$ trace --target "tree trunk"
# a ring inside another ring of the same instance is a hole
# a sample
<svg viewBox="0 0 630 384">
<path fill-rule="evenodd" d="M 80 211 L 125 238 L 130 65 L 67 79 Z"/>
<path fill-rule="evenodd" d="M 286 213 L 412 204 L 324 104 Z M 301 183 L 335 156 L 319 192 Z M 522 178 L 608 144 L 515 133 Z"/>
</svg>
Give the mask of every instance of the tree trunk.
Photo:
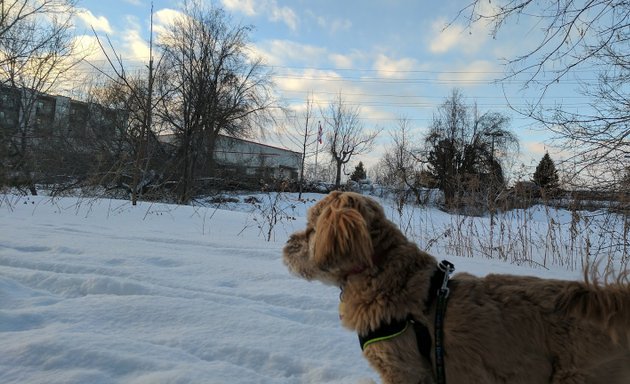
<svg viewBox="0 0 630 384">
<path fill-rule="evenodd" d="M 336 172 L 335 185 L 335 189 L 339 190 L 340 189 L 341 179 L 341 172 L 343 163 L 338 161 L 336 163 Z"/>
<path fill-rule="evenodd" d="M 301 200 L 302 198 L 304 183 L 304 175 L 305 155 L 305 149 L 302 154 L 302 158 L 300 168 L 300 172 L 298 184 L 299 190 L 298 196 L 298 200 Z"/>
<path fill-rule="evenodd" d="M 179 193 L 179 203 L 183 204 L 187 203 L 190 197 L 190 190 L 192 182 L 194 175 L 193 169 L 194 165 L 193 152 L 190 135 L 185 134 L 184 142 L 182 144 L 182 157 L 184 162 L 183 165 L 183 173 L 180 178 L 178 185 Z"/>
</svg>

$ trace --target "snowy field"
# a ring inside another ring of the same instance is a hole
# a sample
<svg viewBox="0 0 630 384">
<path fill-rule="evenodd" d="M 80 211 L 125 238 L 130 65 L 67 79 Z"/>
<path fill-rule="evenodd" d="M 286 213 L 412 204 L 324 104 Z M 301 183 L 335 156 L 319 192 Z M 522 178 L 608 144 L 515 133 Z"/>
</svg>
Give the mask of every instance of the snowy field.
<svg viewBox="0 0 630 384">
<path fill-rule="evenodd" d="M 291 232 L 304 226 L 306 208 L 322 195 L 309 195 L 309 203 L 290 200 L 289 215 L 269 231 L 263 207 L 252 211 L 252 204 L 233 204 L 220 208 L 141 203 L 134 207 L 125 201 L 0 195 L 0 383 L 356 383 L 379 381 L 362 357 L 355 334 L 340 327 L 337 311 L 338 289 L 308 282 L 289 275 L 281 260 L 281 248 Z M 455 263 L 457 270 L 482 275 L 489 273 L 514 273 L 578 280 L 582 273 L 559 268 L 529 269 L 498 261 L 439 253 Z M 271 242 L 264 239 L 271 232 Z"/>
</svg>

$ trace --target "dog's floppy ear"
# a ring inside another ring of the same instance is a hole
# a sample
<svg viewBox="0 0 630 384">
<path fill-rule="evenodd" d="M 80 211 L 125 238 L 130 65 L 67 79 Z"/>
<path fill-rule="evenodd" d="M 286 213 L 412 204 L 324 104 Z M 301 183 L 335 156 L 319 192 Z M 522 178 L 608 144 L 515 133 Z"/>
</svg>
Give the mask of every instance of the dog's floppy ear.
<svg viewBox="0 0 630 384">
<path fill-rule="evenodd" d="M 331 270 L 337 268 L 342 270 L 348 268 L 372 267 L 372 243 L 367 223 L 361 214 L 357 209 L 345 207 L 336 207 L 331 203 L 321 211 L 316 223 L 316 233 L 313 254 L 313 261 L 323 270 Z"/>
</svg>

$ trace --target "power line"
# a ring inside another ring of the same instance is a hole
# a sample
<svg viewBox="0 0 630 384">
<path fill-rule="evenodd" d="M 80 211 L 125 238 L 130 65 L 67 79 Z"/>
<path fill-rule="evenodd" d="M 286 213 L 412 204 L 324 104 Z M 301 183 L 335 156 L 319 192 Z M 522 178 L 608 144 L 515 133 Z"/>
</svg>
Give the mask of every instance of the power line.
<svg viewBox="0 0 630 384">
<path fill-rule="evenodd" d="M 349 101 L 345 100 L 343 104 L 350 106 L 356 106 L 389 107 L 406 108 L 429 109 L 433 109 L 442 104 L 438 102 L 418 102 L 414 103 L 410 102 L 404 103 L 367 101 L 363 100 L 357 101 Z M 507 104 L 491 103 L 476 103 L 476 106 L 484 108 L 503 109 L 511 109 Z M 563 106 L 573 108 L 589 106 L 585 103 L 564 103 Z M 323 100 L 321 101 L 312 101 L 313 104 L 320 106 L 328 106 L 332 101 L 327 101 Z M 526 108 L 530 105 L 519 103 L 512 103 L 511 107 L 516 108 Z M 303 103 L 303 99 L 289 98 L 285 98 L 286 102 L 293 101 L 297 103 Z"/>
<path fill-rule="evenodd" d="M 266 64 L 262 64 L 259 66 L 271 69 L 287 69 L 300 70 L 327 71 L 350 72 L 382 73 L 395 74 L 482 74 L 487 74 L 506 75 L 506 71 L 492 70 L 408 70 L 361 68 L 326 67 L 304 66 L 276 65 Z M 571 73 L 591 73 L 599 68 L 596 67 L 595 68 L 585 69 L 573 69 Z M 129 56 L 124 60 L 131 61 L 149 60 L 145 57 L 135 56 Z M 519 74 L 528 75 L 538 74 L 538 71 L 523 71 Z M 104 59 L 95 59 L 89 61 L 96 62 L 108 62 Z"/>
<path fill-rule="evenodd" d="M 392 84 L 417 84 L 419 83 L 431 85 L 449 85 L 451 86 L 460 84 L 469 85 L 496 85 L 495 81 L 479 80 L 445 79 L 397 79 L 375 78 L 350 78 L 346 77 L 342 78 L 318 77 L 308 76 L 281 76 L 275 75 L 274 78 L 286 79 L 319 81 L 350 82 L 365 82 L 389 85 Z M 403 98 L 436 99 L 443 99 L 443 97 L 432 95 L 412 95 L 406 94 L 351 92 L 352 93 L 342 92 L 346 96 L 374 97 Z M 304 90 L 297 90 L 279 86 L 276 89 L 284 93 L 296 93 L 305 94 L 312 93 L 332 95 L 339 92 Z M 71 71 L 74 75 L 82 74 L 92 74 L 101 72 L 93 68 L 76 68 Z M 504 100 L 504 97 L 482 96 L 466 96 L 467 99 L 489 99 Z M 562 99 L 583 100 L 589 100 L 589 98 L 582 96 L 563 96 Z M 512 96 L 511 100 L 526 99 L 528 97 L 521 96 Z M 585 103 L 575 103 L 570 105 L 579 106 L 585 106 L 589 104 Z M 102 70 L 102 72 L 109 73 L 113 74 L 113 70 Z M 576 82 L 572 82 L 564 84 L 579 84 Z M 127 68 L 128 71 L 132 69 Z"/>
<path fill-rule="evenodd" d="M 263 64 L 262 66 L 274 69 L 278 68 L 285 69 L 325 71 L 361 72 L 370 72 L 398 74 L 413 73 L 438 74 L 491 74 L 506 75 L 505 71 L 478 70 L 472 71 L 442 70 L 438 71 L 434 70 L 394 70 L 355 68 L 325 67 L 299 66 L 267 65 Z M 590 69 L 577 69 L 571 71 L 574 73 L 591 73 L 595 68 Z M 528 75 L 536 74 L 539 72 L 533 71 L 522 71 L 521 74 Z"/>
<path fill-rule="evenodd" d="M 397 84 L 437 84 L 441 85 L 456 84 L 464 84 L 468 85 L 475 84 L 483 84 L 487 85 L 498 84 L 508 84 L 506 85 L 522 84 L 522 81 L 517 79 L 505 80 L 469 79 L 456 77 L 450 78 L 399 78 L 377 77 L 337 77 L 326 75 L 322 76 L 304 75 L 273 75 L 273 77 L 278 79 L 301 80 L 321 81 L 330 82 L 372 83 Z M 569 80 L 561 81 L 565 85 L 578 85 L 585 81 L 595 81 L 598 79 L 592 79 Z M 465 74 L 476 74 L 473 72 L 468 72 Z"/>
<path fill-rule="evenodd" d="M 441 83 L 474 83 L 493 84 L 497 83 L 510 84 L 521 84 L 522 80 L 514 79 L 467 79 L 460 76 L 453 76 L 445 79 L 443 75 L 505 75 L 504 71 L 494 71 L 476 70 L 456 71 L 444 70 L 440 71 L 428 70 L 390 70 L 368 69 L 331 68 L 313 67 L 281 66 L 262 65 L 260 66 L 273 69 L 278 68 L 305 70 L 313 70 L 323 72 L 331 71 L 348 72 L 356 72 L 400 74 L 433 74 L 439 76 L 431 77 L 404 77 L 396 78 L 388 76 L 332 76 L 328 74 L 298 74 L 294 73 L 272 74 L 274 78 L 306 80 L 331 81 L 372 82 L 399 83 L 417 82 L 422 83 L 430 82 Z M 126 68 L 145 69 L 147 65 L 144 63 L 134 62 L 134 60 L 128 58 L 123 61 L 131 62 L 131 64 L 126 64 Z M 593 78 L 584 78 L 577 80 L 566 80 L 561 83 L 571 85 L 580 83 L 580 81 L 596 81 L 599 79 Z M 574 70 L 573 73 L 592 73 L 592 70 Z M 107 61 L 103 59 L 88 60 L 93 63 L 99 62 L 106 63 Z M 526 76 L 527 72 L 520 72 Z M 80 68 L 76 71 L 82 71 Z"/>
<path fill-rule="evenodd" d="M 332 82 L 338 83 L 342 82 L 364 84 L 372 84 L 386 88 L 393 85 L 415 85 L 420 84 L 434 86 L 480 85 L 521 84 L 515 80 L 498 82 L 494 80 L 474 79 L 462 79 L 457 75 L 496 74 L 502 72 L 492 71 L 440 71 L 418 70 L 390 70 L 389 73 L 417 74 L 435 74 L 441 76 L 433 77 L 419 77 L 394 79 L 389 77 L 373 76 L 336 76 L 328 74 L 315 75 L 309 74 L 272 74 L 273 78 L 277 80 L 289 80 L 310 81 L 325 84 Z M 347 105 L 379 108 L 424 109 L 434 109 L 442 103 L 432 100 L 444 100 L 444 96 L 415 94 L 402 94 L 377 92 L 373 93 L 363 92 L 340 92 L 344 97 L 357 98 L 362 100 L 346 101 Z M 528 108 L 529 104 L 522 102 L 530 99 L 522 94 L 509 97 L 510 107 L 504 96 L 466 96 L 466 100 L 474 100 L 476 105 L 485 109 L 499 109 L 508 110 L 512 108 Z M 302 104 L 303 100 L 291 95 L 299 94 L 338 95 L 339 92 L 308 90 L 296 90 L 278 85 L 276 90 L 284 101 L 291 104 Z M 326 71 L 334 70 L 341 71 L 380 73 L 384 71 L 372 69 L 325 68 L 282 66 L 279 68 Z M 589 107 L 588 98 L 583 96 L 572 96 L 561 96 L 562 101 L 569 99 L 570 103 L 563 103 L 564 107 L 572 108 Z M 74 68 L 71 72 L 76 75 L 82 74 L 89 75 L 100 72 L 114 72 L 110 69 L 100 70 L 93 68 Z M 125 67 L 127 71 L 146 70 L 146 63 L 129 62 L 127 58 Z M 326 106 L 332 101 L 332 97 L 330 101 L 318 100 L 312 101 L 319 106 Z M 563 84 L 578 84 L 578 81 L 568 81 Z M 107 60 L 91 60 L 91 62 L 104 62 Z M 444 78 L 445 74 L 452 77 Z"/>
<path fill-rule="evenodd" d="M 342 96 L 357 96 L 380 97 L 407 98 L 437 99 L 443 100 L 444 96 L 429 95 L 392 94 L 366 93 L 347 92 L 343 92 Z M 340 92 L 320 91 L 315 92 L 307 90 L 294 90 L 287 88 L 280 88 L 283 92 L 292 93 L 309 94 L 314 93 L 318 95 L 322 94 L 338 96 Z M 490 99 L 505 100 L 504 96 L 462 96 L 466 99 Z M 583 99 L 587 100 L 590 98 L 583 96 L 564 96 L 563 99 Z"/>
</svg>

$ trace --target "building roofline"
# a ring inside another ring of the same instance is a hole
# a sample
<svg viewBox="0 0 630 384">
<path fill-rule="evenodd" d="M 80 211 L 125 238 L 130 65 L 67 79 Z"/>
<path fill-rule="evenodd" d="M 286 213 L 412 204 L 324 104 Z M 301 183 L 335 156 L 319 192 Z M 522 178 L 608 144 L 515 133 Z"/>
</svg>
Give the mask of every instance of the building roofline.
<svg viewBox="0 0 630 384">
<path fill-rule="evenodd" d="M 285 148 L 274 146 L 268 144 L 257 142 L 250 140 L 236 137 L 223 134 L 220 134 L 217 136 L 229 139 L 237 140 L 239 141 L 257 145 L 269 148 L 283 151 L 292 153 L 298 155 L 302 156 L 302 153 Z M 160 135 L 158 136 L 173 136 L 176 134 L 172 133 L 169 133 Z"/>
<path fill-rule="evenodd" d="M 294 153 L 300 155 L 302 154 L 299 152 L 293 151 L 289 149 L 280 147 L 278 146 L 273 146 L 268 144 L 257 142 L 251 140 L 240 138 L 235 137 L 223 134 L 219 134 L 218 136 L 222 136 L 223 137 L 237 140 L 266 147 L 274 149 L 282 150 L 288 152 Z"/>
</svg>

